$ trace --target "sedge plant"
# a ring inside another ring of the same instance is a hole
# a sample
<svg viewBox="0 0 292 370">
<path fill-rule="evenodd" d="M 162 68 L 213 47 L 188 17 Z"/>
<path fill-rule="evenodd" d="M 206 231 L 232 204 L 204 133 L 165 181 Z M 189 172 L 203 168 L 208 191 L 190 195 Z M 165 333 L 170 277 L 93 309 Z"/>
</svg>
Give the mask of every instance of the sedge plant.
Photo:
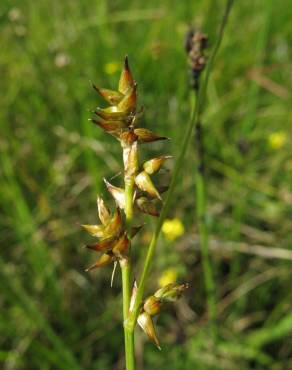
<svg viewBox="0 0 292 370">
<path fill-rule="evenodd" d="M 211 331 L 214 342 L 216 341 L 218 336 L 217 319 L 216 288 L 215 284 L 214 271 L 209 253 L 209 229 L 207 219 L 207 192 L 205 166 L 204 126 L 202 124 L 202 116 L 205 105 L 207 87 L 214 62 L 216 56 L 222 41 L 225 29 L 234 0 L 226 0 L 222 19 L 220 25 L 218 35 L 208 62 L 205 52 L 208 47 L 208 36 L 199 30 L 191 29 L 188 33 L 186 39 L 185 47 L 188 57 L 191 93 L 196 97 L 196 106 L 193 118 L 193 126 L 195 129 L 195 144 L 197 160 L 195 171 L 195 202 L 198 230 L 204 277 L 205 288 L 207 300 L 207 307 Z M 204 78 L 202 78 L 202 74 L 205 70 Z"/>
<path fill-rule="evenodd" d="M 107 189 L 113 198 L 115 205 L 111 211 L 101 196 L 97 197 L 98 216 L 101 223 L 92 225 L 82 225 L 87 232 L 98 240 L 94 243 L 86 246 L 87 248 L 101 254 L 97 260 L 85 271 L 90 271 L 113 263 L 113 274 L 118 263 L 120 267 L 122 279 L 123 317 L 126 370 L 135 370 L 134 330 L 137 322 L 151 341 L 160 349 L 160 343 L 154 326 L 153 317 L 158 315 L 165 304 L 176 301 L 188 286 L 188 284 L 168 284 L 144 299 L 144 290 L 145 284 L 161 227 L 169 206 L 175 179 L 181 166 L 175 166 L 174 174 L 166 200 L 163 204 L 162 193 L 168 188 L 156 186 L 152 178 L 161 168 L 169 156 L 163 155 L 147 160 L 143 163 L 138 162 L 140 145 L 168 139 L 145 128 L 139 127 L 139 121 L 144 109 L 137 109 L 137 84 L 132 75 L 127 57 L 126 57 L 119 81 L 117 90 L 109 90 L 92 85 L 96 91 L 110 106 L 103 108 L 98 108 L 94 111 L 95 117 L 91 119 L 93 123 L 118 140 L 121 146 L 123 161 L 123 183 L 118 186 L 104 180 Z M 131 251 L 133 247 L 133 239 L 143 226 L 134 224 L 136 212 L 147 214 L 158 218 L 157 227 L 149 247 L 141 277 L 138 284 L 132 279 L 133 260 Z M 186 147 L 186 142 L 184 148 L 183 157 Z M 163 205 L 161 210 L 159 204 Z"/>
<path fill-rule="evenodd" d="M 133 77 L 126 57 L 117 90 L 109 90 L 92 85 L 96 91 L 110 105 L 105 108 L 97 108 L 94 112 L 96 116 L 91 121 L 119 141 L 122 149 L 124 181 L 120 187 L 111 184 L 105 179 L 105 185 L 115 201 L 115 208 L 111 213 L 101 196 L 97 197 L 98 215 L 101 223 L 94 225 L 82 225 L 94 237 L 98 238 L 97 242 L 86 247 L 102 254 L 99 258 L 87 271 L 111 264 L 120 265 L 122 278 L 123 318 L 126 370 L 135 370 L 135 350 L 134 333 L 137 322 L 151 341 L 160 349 L 160 344 L 154 325 L 153 318 L 159 314 L 166 303 L 175 302 L 188 287 L 188 284 L 168 284 L 144 299 L 145 287 L 155 253 L 161 229 L 172 202 L 175 187 L 178 181 L 188 147 L 191 141 L 193 130 L 196 126 L 197 138 L 201 128 L 200 119 L 203 101 L 212 65 L 221 42 L 233 0 L 227 0 L 218 38 L 206 68 L 206 72 L 202 87 L 198 85 L 199 77 L 206 64 L 203 53 L 206 46 L 206 39 L 204 35 L 194 40 L 195 47 L 190 42 L 187 48 L 192 47 L 187 51 L 195 50 L 194 59 L 198 63 L 192 71 L 195 82 L 194 89 L 195 93 L 191 95 L 190 118 L 185 131 L 179 154 L 175 163 L 170 183 L 164 201 L 161 196 L 167 187 L 158 188 L 153 181 L 152 176 L 158 172 L 169 156 L 163 155 L 150 159 L 143 163 L 139 162 L 138 154 L 141 145 L 168 139 L 145 128 L 139 127 L 139 119 L 143 113 L 143 109 L 137 109 L 137 84 Z M 215 327 L 216 309 L 214 283 L 208 251 L 208 232 L 205 215 L 206 211 L 206 198 L 204 178 L 202 170 L 202 146 L 198 145 L 198 152 L 199 164 L 197 172 L 197 212 L 199 224 L 201 246 L 209 312 L 213 323 L 213 333 L 215 333 Z M 147 214 L 158 218 L 155 229 L 148 247 L 139 281 L 134 281 L 132 277 L 133 263 L 131 250 L 133 238 L 143 226 L 134 224 L 134 212 Z M 200 58 L 196 59 L 197 52 Z M 156 203 L 161 202 L 161 207 Z"/>
</svg>

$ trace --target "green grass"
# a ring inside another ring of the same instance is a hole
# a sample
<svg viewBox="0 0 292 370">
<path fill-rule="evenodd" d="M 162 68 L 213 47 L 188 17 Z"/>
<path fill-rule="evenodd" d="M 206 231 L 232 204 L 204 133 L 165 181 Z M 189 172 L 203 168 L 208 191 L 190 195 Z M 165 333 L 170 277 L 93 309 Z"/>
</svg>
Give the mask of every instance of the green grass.
<svg viewBox="0 0 292 370">
<path fill-rule="evenodd" d="M 167 145 L 156 144 L 143 149 L 142 157 L 148 157 L 163 150 L 177 157 L 189 113 L 186 64 L 183 39 L 189 23 L 198 23 L 210 37 L 210 46 L 214 45 L 224 2 L 219 0 L 144 2 L 126 0 L 54 1 L 2 1 L 0 6 L 1 49 L 0 60 L 1 79 L 0 118 L 0 236 L 1 246 L 0 279 L 0 367 L 6 370 L 91 369 L 123 369 L 123 334 L 121 328 L 121 297 L 120 276 L 116 277 L 114 287 L 110 289 L 110 267 L 88 275 L 83 270 L 95 258 L 81 249 L 87 240 L 77 223 L 96 221 L 96 192 L 105 192 L 102 177 L 109 178 L 119 172 L 121 163 L 119 147 L 113 140 L 88 122 L 91 109 L 101 102 L 92 89 L 89 80 L 106 87 L 114 86 L 120 72 L 106 73 L 106 65 L 113 62 L 121 66 L 124 55 L 128 53 L 135 78 L 139 84 L 139 100 L 145 107 L 144 125 L 173 139 Z M 197 242 L 197 224 L 194 218 L 195 178 L 195 140 L 188 153 L 169 217 L 181 217 L 186 229 L 185 235 L 172 243 L 161 237 L 148 292 L 155 290 L 160 271 L 176 266 L 180 281 L 189 281 L 192 286 L 185 298 L 158 318 L 158 329 L 163 351 L 157 351 L 137 328 L 138 364 L 142 368 L 177 369 L 191 370 L 196 369 L 280 370 L 292 367 L 291 338 L 291 260 L 277 258 L 271 259 L 253 253 L 253 246 L 292 249 L 292 198 L 291 103 L 291 51 L 292 33 L 290 0 L 235 1 L 209 84 L 203 122 L 205 130 L 208 204 L 208 222 L 212 245 L 219 242 L 223 249 L 210 249 L 218 290 L 218 312 L 219 342 L 214 351 L 207 329 L 206 306 L 201 262 Z M 145 241 L 151 228 L 150 223 L 136 243 L 136 257 L 145 255 Z M 271 133 L 282 132 L 287 141 L 279 148 L 271 147 Z M 240 242 L 250 246 L 250 253 L 230 252 L 224 248 L 224 243 L 236 247 Z"/>
</svg>

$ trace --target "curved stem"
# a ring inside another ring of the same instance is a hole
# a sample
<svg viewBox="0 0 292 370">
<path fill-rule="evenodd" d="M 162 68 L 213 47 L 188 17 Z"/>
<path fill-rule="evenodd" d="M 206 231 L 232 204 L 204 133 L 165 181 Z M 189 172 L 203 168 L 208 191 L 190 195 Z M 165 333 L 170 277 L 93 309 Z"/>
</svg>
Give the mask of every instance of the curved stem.
<svg viewBox="0 0 292 370">
<path fill-rule="evenodd" d="M 195 94 L 192 97 L 192 106 L 190 119 L 186 129 L 180 153 L 175 165 L 170 185 L 165 202 L 162 208 L 155 231 L 152 237 L 147 253 L 142 273 L 140 279 L 137 291 L 136 299 L 134 304 L 133 309 L 126 323 L 127 328 L 133 330 L 135 326 L 140 307 L 143 297 L 145 283 L 149 273 L 150 267 L 155 251 L 162 225 L 169 210 L 173 196 L 174 191 L 176 184 L 178 180 L 178 176 L 183 166 L 183 162 L 185 157 L 185 154 L 190 142 L 194 125 L 194 119 L 198 112 L 198 104 L 196 104 Z"/>
<path fill-rule="evenodd" d="M 226 3 L 224 12 L 220 26 L 217 39 L 210 57 L 201 89 L 197 92 L 198 100 L 198 113 L 195 118 L 197 159 L 198 163 L 196 171 L 196 208 L 200 246 L 204 276 L 205 287 L 206 291 L 208 312 L 210 321 L 210 326 L 213 339 L 216 340 L 218 335 L 217 324 L 216 289 L 214 276 L 209 251 L 209 232 L 206 217 L 206 205 L 207 201 L 206 184 L 204 173 L 204 156 L 203 127 L 201 121 L 201 112 L 203 112 L 206 95 L 207 87 L 209 79 L 215 59 L 223 38 L 225 27 L 227 23 L 229 14 L 233 4 L 234 0 L 226 0 Z"/>
<path fill-rule="evenodd" d="M 136 299 L 132 310 L 125 324 L 129 330 L 134 330 L 136 323 L 140 307 L 143 297 L 145 285 L 156 248 L 157 243 L 161 229 L 163 223 L 170 207 L 172 198 L 176 184 L 178 180 L 178 176 L 182 167 L 185 154 L 190 142 L 195 124 L 198 120 L 203 102 L 205 98 L 206 90 L 211 70 L 218 50 L 222 40 L 225 27 L 227 23 L 229 13 L 233 4 L 234 0 L 227 0 L 224 13 L 220 27 L 218 37 L 207 67 L 205 78 L 203 82 L 203 85 L 198 94 L 192 94 L 191 105 L 191 115 L 185 133 L 180 153 L 175 165 L 172 178 L 165 202 L 162 208 L 156 228 L 149 245 L 143 269 L 137 291 Z M 206 238 L 206 233 L 204 233 L 204 244 L 209 241 Z"/>
</svg>

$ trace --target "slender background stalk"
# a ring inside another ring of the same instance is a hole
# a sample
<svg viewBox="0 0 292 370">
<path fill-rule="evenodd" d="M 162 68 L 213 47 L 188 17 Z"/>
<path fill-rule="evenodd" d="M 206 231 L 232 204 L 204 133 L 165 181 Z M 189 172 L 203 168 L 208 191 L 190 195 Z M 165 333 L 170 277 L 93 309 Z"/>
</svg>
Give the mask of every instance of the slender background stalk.
<svg viewBox="0 0 292 370">
<path fill-rule="evenodd" d="M 142 302 L 146 280 L 147 279 L 156 248 L 162 225 L 166 217 L 170 207 L 175 187 L 176 186 L 183 163 L 187 149 L 191 141 L 193 129 L 198 121 L 199 119 L 206 92 L 207 85 L 214 60 L 222 40 L 225 27 L 227 23 L 229 13 L 234 0 L 227 0 L 224 13 L 220 27 L 218 37 L 206 69 L 205 79 L 198 94 L 192 94 L 191 101 L 191 114 L 184 137 L 181 151 L 175 165 L 172 178 L 165 202 L 162 208 L 156 228 L 149 245 L 143 269 L 138 286 L 136 298 L 132 311 L 125 325 L 131 330 L 134 329 L 139 311 L 140 306 Z M 212 297 L 214 296 L 212 288 L 213 276 L 211 275 L 209 263 L 206 263 L 208 255 L 208 249 L 204 248 L 205 263 L 203 261 L 203 267 L 207 273 L 206 283 L 208 280 L 208 286 L 211 286 Z M 202 231 L 202 239 L 203 245 L 207 245 L 207 229 L 205 229 L 205 222 Z M 216 313 L 214 298 L 212 298 L 210 302 L 214 317 Z M 201 180 L 201 187 L 199 187 L 199 195 L 201 199 L 204 192 L 203 182 Z M 201 205 L 200 212 L 205 209 L 204 201 Z"/>
<path fill-rule="evenodd" d="M 127 321 L 127 326 L 132 330 L 134 329 L 142 300 L 145 286 L 145 283 L 148 276 L 152 260 L 156 249 L 157 243 L 161 229 L 163 223 L 169 210 L 173 196 L 174 191 L 178 178 L 180 171 L 183 166 L 183 163 L 186 151 L 189 145 L 192 135 L 194 117 L 198 112 L 198 105 L 196 104 L 195 95 L 193 95 L 191 104 L 192 106 L 190 119 L 184 137 L 181 151 L 174 167 L 173 174 L 170 185 L 165 202 L 162 208 L 157 224 L 156 228 L 151 240 L 147 253 L 143 269 L 137 291 L 136 299 L 134 304 L 133 309 Z"/>
<path fill-rule="evenodd" d="M 196 200 L 196 209 L 200 247 L 202 258 L 202 262 L 204 274 L 204 281 L 206 293 L 208 311 L 212 336 L 214 341 L 218 338 L 217 318 L 216 297 L 216 288 L 212 263 L 209 254 L 209 230 L 207 220 L 207 194 L 205 174 L 204 151 L 204 138 L 203 127 L 201 118 L 201 114 L 204 108 L 206 97 L 207 86 L 215 59 L 223 38 L 224 32 L 228 19 L 229 13 L 235 0 L 227 0 L 222 20 L 220 26 L 217 39 L 212 52 L 208 63 L 206 69 L 205 77 L 200 88 L 196 93 L 197 97 L 198 113 L 195 117 L 194 125 L 196 129 L 196 139 L 197 163 L 195 176 L 196 190 L 195 196 Z"/>
</svg>

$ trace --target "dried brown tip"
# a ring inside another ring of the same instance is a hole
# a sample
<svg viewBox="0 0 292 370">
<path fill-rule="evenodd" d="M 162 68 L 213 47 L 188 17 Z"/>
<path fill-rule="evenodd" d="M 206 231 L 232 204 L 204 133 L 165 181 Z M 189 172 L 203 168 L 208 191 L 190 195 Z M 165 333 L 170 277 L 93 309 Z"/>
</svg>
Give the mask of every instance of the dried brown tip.
<svg viewBox="0 0 292 370">
<path fill-rule="evenodd" d="M 129 66 L 128 55 L 126 55 L 124 61 L 124 68 L 127 70 L 129 70 Z"/>
<path fill-rule="evenodd" d="M 129 89 L 130 88 L 134 86 L 134 81 L 129 65 L 128 56 L 126 56 L 125 59 L 124 63 L 124 67 L 121 73 L 118 89 L 120 93 L 125 94 L 126 94 Z"/>
</svg>

